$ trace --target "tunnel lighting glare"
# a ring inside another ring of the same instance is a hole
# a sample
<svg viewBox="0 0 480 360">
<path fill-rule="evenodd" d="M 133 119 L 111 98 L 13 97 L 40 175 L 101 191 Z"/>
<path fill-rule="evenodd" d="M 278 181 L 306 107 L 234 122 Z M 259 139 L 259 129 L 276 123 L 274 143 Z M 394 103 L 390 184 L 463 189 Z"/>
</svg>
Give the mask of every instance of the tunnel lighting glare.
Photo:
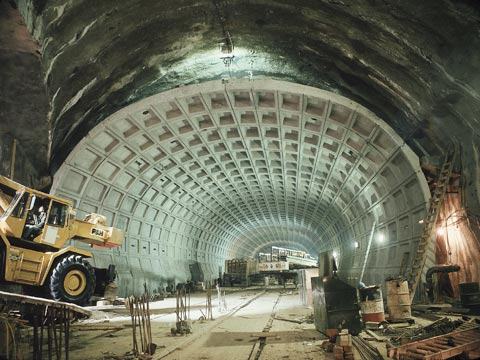
<svg viewBox="0 0 480 360">
<path fill-rule="evenodd" d="M 359 246 L 359 242 L 358 241 L 354 241 L 354 247 L 356 250 Z"/>
<path fill-rule="evenodd" d="M 382 233 L 378 233 L 377 236 L 377 240 L 379 243 L 383 243 L 385 240 L 385 235 Z"/>
<path fill-rule="evenodd" d="M 216 77 L 228 70 L 234 72 L 236 77 L 248 76 L 249 79 L 259 72 L 271 71 L 281 73 L 292 73 L 296 70 L 292 66 L 278 61 L 272 54 L 260 51 L 235 46 L 231 53 L 225 52 L 219 46 L 213 49 L 193 53 L 175 66 L 172 70 L 178 73 L 183 73 L 202 74 L 202 77 Z M 165 75 L 165 69 L 159 65 L 160 74 Z M 230 64 L 227 68 L 225 61 Z M 254 68 L 251 67 L 254 63 Z"/>
<path fill-rule="evenodd" d="M 336 258 L 338 257 L 338 253 L 335 251 L 333 251 L 332 254 L 333 257 Z"/>
<path fill-rule="evenodd" d="M 436 234 L 439 236 L 443 236 L 445 233 L 445 229 L 444 227 L 441 227 L 437 228 Z"/>
</svg>

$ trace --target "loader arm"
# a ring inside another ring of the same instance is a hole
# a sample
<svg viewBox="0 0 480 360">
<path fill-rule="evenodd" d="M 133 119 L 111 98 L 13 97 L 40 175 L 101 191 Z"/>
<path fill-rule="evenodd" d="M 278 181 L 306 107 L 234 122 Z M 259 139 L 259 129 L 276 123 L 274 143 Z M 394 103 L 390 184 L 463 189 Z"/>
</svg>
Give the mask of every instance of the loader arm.
<svg viewBox="0 0 480 360">
<path fill-rule="evenodd" d="M 103 223 L 101 221 L 95 222 L 87 217 L 87 220 L 81 220 L 75 219 L 71 231 L 71 238 L 91 245 L 92 247 L 109 248 L 115 248 L 121 246 L 124 241 L 124 232 L 116 228 L 107 226 Z"/>
</svg>

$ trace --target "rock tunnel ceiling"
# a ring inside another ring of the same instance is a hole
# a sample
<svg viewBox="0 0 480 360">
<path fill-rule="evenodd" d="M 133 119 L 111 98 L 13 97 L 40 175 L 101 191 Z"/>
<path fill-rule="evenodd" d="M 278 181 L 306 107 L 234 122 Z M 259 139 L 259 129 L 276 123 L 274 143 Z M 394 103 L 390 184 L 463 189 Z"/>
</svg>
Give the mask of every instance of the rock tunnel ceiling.
<svg viewBox="0 0 480 360">
<path fill-rule="evenodd" d="M 114 263 L 118 266 L 123 292 L 140 289 L 145 279 L 154 288 L 167 279 L 183 280 L 190 276 L 190 267 L 195 263 L 205 276 L 216 276 L 225 258 L 251 256 L 267 245 L 286 245 L 304 249 L 314 254 L 326 249 L 337 249 L 345 277 L 358 275 L 360 254 L 364 252 L 373 221 L 377 222 L 376 231 L 385 235 L 385 242 L 375 244 L 367 275 L 375 278 L 376 268 L 383 268 L 381 277 L 398 272 L 403 253 L 414 251 L 421 229 L 418 221 L 424 217 L 429 192 L 416 155 L 388 125 L 362 106 L 336 94 L 297 84 L 272 80 L 233 80 L 229 82 L 214 81 L 179 88 L 152 96 L 126 107 L 108 117 L 79 142 L 55 175 L 52 191 L 75 201 L 80 216 L 90 212 L 105 214 L 110 224 L 126 230 L 127 239 L 123 248 L 110 252 L 97 251 L 94 260 L 99 265 Z"/>
<path fill-rule="evenodd" d="M 387 121 L 409 144 L 419 156 L 439 155 L 452 136 L 463 140 L 466 156 L 472 153 L 472 140 L 478 142 L 478 114 L 480 110 L 479 37 L 480 6 L 474 1 L 427 0 L 423 1 L 367 0 L 345 1 L 317 0 L 276 1 L 210 0 L 161 1 L 153 0 L 106 0 L 92 4 L 82 0 L 16 0 L 34 36 L 40 41 L 45 80 L 51 105 L 52 147 L 52 171 L 56 170 L 73 147 L 94 126 L 109 115 L 128 104 L 179 85 L 227 77 L 268 77 L 300 83 L 335 92 L 357 101 Z M 223 29 L 230 33 L 235 45 L 235 60 L 227 71 L 218 55 L 218 44 L 225 40 Z"/>
</svg>

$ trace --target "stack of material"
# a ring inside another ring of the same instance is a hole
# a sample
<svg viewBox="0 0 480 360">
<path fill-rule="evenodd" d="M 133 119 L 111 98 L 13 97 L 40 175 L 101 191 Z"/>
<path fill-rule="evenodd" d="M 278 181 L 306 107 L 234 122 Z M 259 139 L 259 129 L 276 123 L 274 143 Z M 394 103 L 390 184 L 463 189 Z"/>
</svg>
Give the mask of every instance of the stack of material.
<svg viewBox="0 0 480 360">
<path fill-rule="evenodd" d="M 389 279 L 386 281 L 387 295 L 387 305 L 389 317 L 388 321 L 395 321 L 409 319 L 411 318 L 411 305 L 410 294 L 408 286 L 408 282 L 403 279 Z"/>
<path fill-rule="evenodd" d="M 318 268 L 312 268 L 308 269 L 303 269 L 297 270 L 298 277 L 299 293 L 301 303 L 305 306 L 313 307 L 313 300 L 312 287 L 311 278 L 319 276 L 319 272 Z"/>
<path fill-rule="evenodd" d="M 352 339 L 351 335 L 348 332 L 348 330 L 342 330 L 337 337 L 336 345 L 335 345 L 333 350 L 334 354 L 336 360 L 353 360 L 354 358 Z"/>
<path fill-rule="evenodd" d="M 351 340 L 353 340 L 353 344 L 362 360 L 383 360 L 384 358 L 380 353 L 378 349 L 372 345 L 367 341 L 361 337 L 360 336 L 356 336 Z"/>
<path fill-rule="evenodd" d="M 384 333 L 385 335 L 390 336 L 390 342 L 394 345 L 399 345 L 415 341 L 426 339 L 445 334 L 461 329 L 469 329 L 477 327 L 479 326 L 473 322 L 466 322 L 460 319 L 452 320 L 447 317 L 444 317 L 426 326 L 402 328 L 395 328 L 391 325 L 386 326 Z"/>
<path fill-rule="evenodd" d="M 244 285 L 249 285 L 249 276 L 257 271 L 257 263 L 252 259 L 231 259 L 225 261 L 225 281 L 227 285 L 229 282 L 232 287 L 234 283 L 238 283 Z"/>
</svg>

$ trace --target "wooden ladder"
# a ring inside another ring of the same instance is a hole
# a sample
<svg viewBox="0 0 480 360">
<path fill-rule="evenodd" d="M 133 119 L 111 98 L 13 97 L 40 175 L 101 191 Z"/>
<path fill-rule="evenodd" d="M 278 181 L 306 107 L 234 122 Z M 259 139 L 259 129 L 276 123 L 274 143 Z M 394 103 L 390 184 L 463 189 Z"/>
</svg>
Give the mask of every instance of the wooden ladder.
<svg viewBox="0 0 480 360">
<path fill-rule="evenodd" d="M 469 356 L 470 352 L 477 352 L 477 349 L 480 348 L 480 331 L 476 329 L 457 330 L 452 332 L 426 339 L 405 344 L 395 348 L 388 349 L 388 357 L 398 360 L 415 360 L 419 359 L 428 360 L 433 360 L 448 359 L 462 355 L 466 355 L 468 359 L 475 358 Z"/>
<path fill-rule="evenodd" d="M 412 265 L 411 270 L 407 275 L 407 279 L 410 287 L 410 298 L 412 302 L 427 259 L 427 251 L 438 217 L 439 213 L 444 201 L 446 192 L 449 184 L 457 152 L 457 146 L 453 145 L 447 152 L 445 156 L 444 161 L 431 198 L 428 213 L 423 223 L 424 227 Z"/>
</svg>

